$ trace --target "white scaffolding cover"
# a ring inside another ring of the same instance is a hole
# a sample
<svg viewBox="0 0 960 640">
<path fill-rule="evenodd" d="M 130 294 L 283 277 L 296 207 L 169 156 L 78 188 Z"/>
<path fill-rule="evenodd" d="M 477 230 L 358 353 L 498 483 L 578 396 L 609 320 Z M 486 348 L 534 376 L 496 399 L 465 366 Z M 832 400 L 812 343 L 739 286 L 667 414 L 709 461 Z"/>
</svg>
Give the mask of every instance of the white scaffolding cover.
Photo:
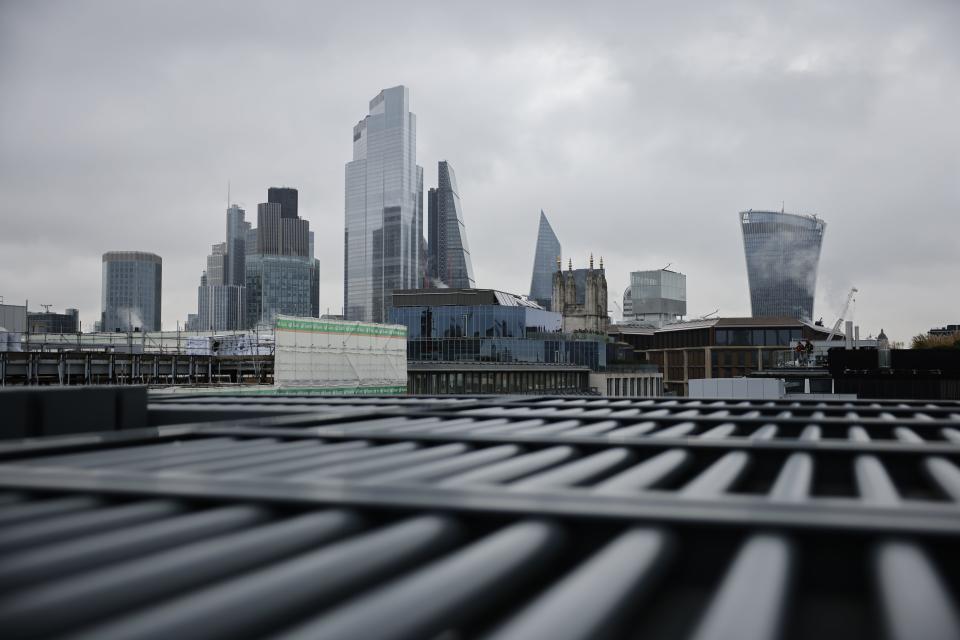
<svg viewBox="0 0 960 640">
<path fill-rule="evenodd" d="M 275 385 L 279 387 L 312 389 L 321 392 L 337 393 L 380 394 L 405 393 L 407 381 L 406 360 L 406 327 L 399 325 L 389 325 L 285 316 L 277 316 L 275 328 L 275 352 L 274 373 Z"/>
</svg>

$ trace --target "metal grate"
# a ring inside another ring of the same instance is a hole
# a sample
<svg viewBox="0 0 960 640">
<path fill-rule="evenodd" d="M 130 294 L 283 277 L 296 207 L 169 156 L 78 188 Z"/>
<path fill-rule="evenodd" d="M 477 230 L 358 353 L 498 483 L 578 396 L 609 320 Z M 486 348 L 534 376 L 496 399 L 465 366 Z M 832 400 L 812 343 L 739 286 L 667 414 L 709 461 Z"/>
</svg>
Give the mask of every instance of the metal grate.
<svg viewBox="0 0 960 640">
<path fill-rule="evenodd" d="M 173 637 L 420 638 L 424 637 L 567 638 L 627 637 L 646 638 L 959 638 L 960 403 L 637 400 L 589 398 L 448 398 L 187 397 L 151 398 L 151 421 L 168 406 L 222 421 L 31 441 L 0 446 L 0 625 L 17 637 L 67 634 L 90 638 Z M 237 409 L 268 406 L 276 415 L 237 420 Z"/>
</svg>

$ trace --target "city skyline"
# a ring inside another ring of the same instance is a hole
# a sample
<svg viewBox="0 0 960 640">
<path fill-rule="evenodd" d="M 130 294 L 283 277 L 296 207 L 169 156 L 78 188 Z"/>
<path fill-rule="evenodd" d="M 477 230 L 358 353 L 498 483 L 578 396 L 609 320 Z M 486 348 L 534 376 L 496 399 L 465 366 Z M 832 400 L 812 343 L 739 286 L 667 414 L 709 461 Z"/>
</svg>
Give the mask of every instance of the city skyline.
<svg viewBox="0 0 960 640">
<path fill-rule="evenodd" d="M 3 6 L 0 82 L 5 94 L 19 96 L 0 111 L 0 221 L 0 294 L 8 301 L 79 308 L 81 320 L 99 316 L 99 255 L 116 247 L 149 251 L 164 257 L 163 326 L 172 329 L 195 308 L 198 264 L 222 235 L 223 188 L 232 180 L 235 200 L 252 215 L 264 184 L 293 184 L 301 190 L 300 210 L 317 231 L 317 255 L 321 262 L 320 312 L 338 313 L 342 304 L 343 163 L 351 157 L 347 128 L 357 121 L 358 108 L 381 88 L 408 85 L 418 119 L 418 159 L 435 185 L 434 162 L 445 157 L 457 168 L 460 190 L 469 195 L 470 239 L 476 278 L 485 285 L 522 294 L 527 289 L 538 211 L 543 207 L 564 235 L 564 252 L 582 264 L 591 250 L 603 252 L 611 291 L 623 291 L 632 271 L 673 264 L 689 276 L 689 317 L 719 309 L 724 316 L 750 315 L 742 239 L 732 216 L 750 207 L 814 213 L 830 221 L 830 236 L 821 258 L 814 315 L 833 321 L 851 285 L 860 289 L 855 318 L 867 334 L 884 329 L 897 340 L 954 321 L 956 305 L 941 290 L 960 279 L 957 176 L 960 139 L 952 114 L 960 103 L 958 51 L 946 27 L 959 17 L 954 3 L 920 2 L 904 8 L 809 4 L 803 12 L 702 5 L 703 21 L 670 9 L 629 8 L 618 20 L 560 5 L 546 15 L 521 7 L 508 27 L 486 19 L 479 10 L 454 22 L 425 7 L 407 16 L 386 6 L 368 26 L 378 39 L 355 45 L 349 12 L 299 7 L 293 39 L 279 15 L 242 3 L 227 17 L 201 6 L 187 31 L 169 10 L 126 11 L 99 5 Z M 428 45 L 401 40 L 396 24 L 436 34 Z M 269 57 L 247 44 L 275 32 Z M 383 51 L 402 42 L 405 54 L 385 61 Z"/>
</svg>

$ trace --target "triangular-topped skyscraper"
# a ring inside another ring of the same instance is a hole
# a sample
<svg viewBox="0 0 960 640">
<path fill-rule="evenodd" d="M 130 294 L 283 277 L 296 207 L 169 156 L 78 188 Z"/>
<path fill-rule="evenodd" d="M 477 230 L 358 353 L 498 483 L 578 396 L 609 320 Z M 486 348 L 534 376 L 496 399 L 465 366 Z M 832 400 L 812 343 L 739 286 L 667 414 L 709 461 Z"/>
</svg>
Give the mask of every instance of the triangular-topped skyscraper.
<svg viewBox="0 0 960 640">
<path fill-rule="evenodd" d="M 541 211 L 529 298 L 550 309 L 552 294 L 552 277 L 557 268 L 557 263 L 561 258 L 561 245 L 548 220 L 543 211 Z"/>
<path fill-rule="evenodd" d="M 455 172 L 447 161 L 440 161 L 438 165 L 438 187 L 428 190 L 428 276 L 435 285 L 443 284 L 452 288 L 472 288 L 476 286 Z"/>
</svg>

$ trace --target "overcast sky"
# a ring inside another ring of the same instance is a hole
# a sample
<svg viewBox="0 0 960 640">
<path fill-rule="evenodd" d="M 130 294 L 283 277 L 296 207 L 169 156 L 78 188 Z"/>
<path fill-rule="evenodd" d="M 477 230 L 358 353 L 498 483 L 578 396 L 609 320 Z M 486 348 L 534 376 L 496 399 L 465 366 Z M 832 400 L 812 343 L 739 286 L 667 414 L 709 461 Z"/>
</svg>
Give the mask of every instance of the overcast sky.
<svg viewBox="0 0 960 640">
<path fill-rule="evenodd" d="M 149 250 L 163 257 L 163 326 L 172 329 L 196 308 L 196 288 L 211 244 L 224 240 L 226 190 L 253 215 L 271 185 L 299 188 L 301 214 L 316 232 L 321 271 L 321 311 L 338 312 L 342 304 L 344 164 L 351 159 L 353 125 L 366 114 L 368 101 L 382 88 L 405 83 L 418 121 L 417 160 L 425 168 L 425 189 L 436 184 L 437 160 L 447 159 L 456 170 L 478 285 L 527 294 L 541 207 L 576 266 L 585 266 L 590 253 L 605 257 L 612 310 L 634 270 L 671 266 L 687 275 L 689 314 L 750 315 L 749 296 L 737 211 L 753 208 L 817 214 L 827 221 L 814 314 L 832 324 L 851 285 L 860 288 L 854 316 L 864 335 L 883 329 L 897 340 L 960 318 L 960 1 L 756 2 L 552 2 L 524 9 L 511 2 L 154 2 L 0 2 L 0 293 L 7 302 L 79 307 L 85 328 L 100 316 L 101 253 L 108 250 Z"/>
</svg>

